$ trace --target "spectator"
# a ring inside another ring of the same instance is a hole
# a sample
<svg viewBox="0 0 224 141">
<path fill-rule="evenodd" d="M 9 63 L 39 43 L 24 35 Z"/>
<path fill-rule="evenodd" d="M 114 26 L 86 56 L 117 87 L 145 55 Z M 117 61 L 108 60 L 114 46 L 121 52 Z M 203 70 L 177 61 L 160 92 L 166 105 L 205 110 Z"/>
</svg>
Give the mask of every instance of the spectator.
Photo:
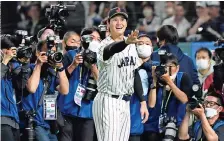
<svg viewBox="0 0 224 141">
<path fill-rule="evenodd" d="M 185 115 L 184 119 L 179 129 L 179 132 L 178 137 L 180 141 L 187 140 L 186 141 L 191 139 L 192 137 L 196 141 L 202 140 L 203 141 L 223 141 L 224 139 L 224 133 L 223 135 L 224 129 L 224 121 L 220 118 L 219 113 L 222 111 L 223 107 L 223 101 L 222 96 L 214 92 L 210 92 L 205 98 L 205 100 L 203 103 L 203 107 L 200 103 L 200 107 L 192 110 L 187 106 L 187 111 Z M 200 119 L 194 124 L 193 132 L 193 136 L 188 135 L 188 124 L 190 116 L 190 113 L 192 113 Z"/>
<path fill-rule="evenodd" d="M 186 73 L 180 72 L 179 71 L 179 64 L 177 58 L 174 54 L 170 53 L 172 54 L 168 54 L 166 60 L 162 63 L 165 65 L 165 69 L 167 70 L 166 74 L 162 75 L 159 80 L 156 75 L 155 72 L 155 66 L 153 66 L 152 71 L 153 82 L 150 87 L 151 88 L 148 99 L 149 109 L 151 117 L 147 123 L 147 125 L 145 126 L 148 133 L 146 140 L 152 140 L 156 141 L 157 140 L 161 140 L 164 138 L 165 128 L 163 127 L 166 127 L 165 118 L 168 118 L 175 117 L 175 118 L 177 122 L 176 126 L 178 127 L 181 123 L 184 117 L 185 111 L 185 104 L 188 100 L 188 95 L 191 89 L 190 78 Z M 162 80 L 163 81 L 163 85 L 162 87 L 161 84 Z M 165 91 L 163 91 L 163 86 L 165 87 Z"/>
<path fill-rule="evenodd" d="M 89 13 L 86 20 L 86 27 L 91 27 L 96 25 L 97 27 L 99 25 L 102 19 L 100 16 L 100 14 L 99 16 L 96 12 L 97 5 L 93 2 L 90 2 L 89 11 Z"/>
<path fill-rule="evenodd" d="M 197 18 L 193 20 L 191 27 L 193 27 L 189 29 L 189 35 L 192 35 L 197 33 L 199 27 L 210 19 L 210 16 L 208 14 L 208 9 L 206 4 L 207 3 L 203 1 L 200 1 L 196 2 L 196 10 Z"/>
<path fill-rule="evenodd" d="M 110 10 L 110 2 L 102 2 L 99 7 L 99 13 L 98 13 L 101 17 L 102 18 L 104 19 L 107 18 L 109 10 Z"/>
<path fill-rule="evenodd" d="M 164 20 L 162 25 L 173 25 L 176 29 L 177 27 L 178 34 L 180 39 L 181 37 L 182 39 L 186 37 L 187 35 L 187 31 L 190 27 L 190 23 L 188 22 L 184 16 L 185 15 L 185 11 L 183 5 L 179 4 L 175 7 L 175 15 L 169 18 Z"/>
<path fill-rule="evenodd" d="M 215 64 L 213 60 L 212 59 L 212 55 L 211 51 L 207 48 L 201 47 L 203 48 L 198 49 L 195 54 L 196 61 L 196 65 L 198 70 L 198 74 L 199 80 L 202 85 L 202 90 L 203 94 L 202 98 L 204 99 L 205 95 L 208 91 L 213 82 L 213 74 L 214 70 L 213 67 Z"/>
<path fill-rule="evenodd" d="M 158 43 L 157 43 L 160 50 L 165 50 L 168 52 L 176 55 L 178 59 L 178 61 L 180 65 L 180 71 L 182 72 L 186 72 L 190 77 L 191 75 L 191 81 L 192 79 L 194 84 L 198 84 L 200 83 L 198 79 L 197 71 L 195 67 L 192 59 L 188 56 L 183 53 L 181 49 L 177 46 L 178 42 L 178 36 L 177 29 L 174 27 L 170 25 L 164 25 L 157 31 Z M 153 61 L 157 61 L 161 60 L 159 58 L 158 52 L 153 52 L 151 58 Z"/>
<path fill-rule="evenodd" d="M 147 4 L 143 6 L 143 12 L 144 18 L 139 20 L 137 27 L 137 30 L 138 28 L 140 32 L 141 31 L 149 33 L 155 33 L 160 26 L 161 22 L 161 19 L 159 17 L 155 16 L 154 12 L 154 8 L 153 5 L 149 4 Z"/>
<path fill-rule="evenodd" d="M 67 51 L 76 49 L 80 47 L 80 43 L 81 43 L 80 37 L 76 32 L 70 31 L 68 32 L 66 32 L 63 38 L 63 53 L 65 54 Z"/>
<path fill-rule="evenodd" d="M 210 20 L 206 22 L 206 23 L 202 25 L 202 34 L 205 39 L 206 40 L 210 41 L 214 41 L 218 39 L 219 38 L 220 38 L 224 37 L 224 17 L 220 15 L 220 3 L 217 1 L 209 1 L 211 2 L 207 2 L 209 10 L 209 12 Z M 214 31 L 211 31 L 212 30 Z"/>
<path fill-rule="evenodd" d="M 130 101 L 130 105 L 131 123 L 131 129 L 130 134 L 129 141 L 140 141 L 141 139 L 141 134 L 142 134 L 144 130 L 144 126 L 142 122 L 140 110 L 139 112 L 140 107 L 141 109 L 140 101 L 137 96 L 136 94 L 133 94 Z M 144 61 L 142 62 L 146 62 L 151 59 L 150 58 L 151 54 L 153 50 L 152 43 L 150 39 L 146 34 L 143 34 L 138 37 L 139 40 L 144 41 L 142 42 L 137 44 L 137 48 L 138 56 Z M 147 72 L 147 70 L 142 66 L 140 66 L 138 71 L 141 79 L 143 90 L 143 95 L 146 97 L 148 93 L 149 87 L 149 76 L 151 72 Z"/>
<path fill-rule="evenodd" d="M 175 10 L 175 2 L 173 1 L 167 1 L 165 7 L 166 18 L 170 18 L 170 17 L 174 16 Z"/>
<path fill-rule="evenodd" d="M 47 19 L 42 19 L 40 15 L 41 7 L 39 3 L 32 3 L 29 7 L 28 11 L 28 15 L 31 19 L 28 24 L 27 27 L 27 29 L 29 33 L 29 35 L 33 35 L 31 36 L 37 35 L 38 31 L 42 28 L 48 23 Z"/>
</svg>

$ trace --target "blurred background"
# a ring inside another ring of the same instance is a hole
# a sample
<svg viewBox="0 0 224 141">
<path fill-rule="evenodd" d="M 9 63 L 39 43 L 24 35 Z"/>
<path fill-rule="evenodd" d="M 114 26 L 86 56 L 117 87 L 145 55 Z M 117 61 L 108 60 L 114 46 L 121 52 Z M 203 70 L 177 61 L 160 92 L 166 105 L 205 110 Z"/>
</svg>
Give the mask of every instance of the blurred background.
<svg viewBox="0 0 224 141">
<path fill-rule="evenodd" d="M 72 30 L 78 33 L 85 27 L 98 26 L 102 20 L 106 18 L 109 10 L 114 7 L 118 7 L 125 8 L 129 15 L 127 33 L 134 29 L 139 29 L 143 33 L 147 33 L 155 42 L 156 38 L 156 31 L 161 25 L 170 24 L 177 28 L 180 39 L 181 42 L 198 41 L 213 41 L 224 36 L 224 1 L 200 1 L 202 2 L 186 1 L 183 2 L 179 1 L 161 1 L 150 2 L 132 1 L 130 2 L 122 1 L 104 2 L 106 1 L 89 2 L 85 1 L 79 2 L 68 1 L 70 2 L 64 2 L 65 5 L 76 5 L 75 11 L 70 11 L 69 15 L 66 19 L 66 30 Z M 46 9 L 52 5 L 58 4 L 58 2 L 48 1 L 35 2 L 27 1 L 16 2 L 10 1 L 1 2 L 1 33 L 3 34 L 7 33 L 12 34 L 18 29 L 27 30 L 30 36 L 35 36 L 40 29 L 48 25 L 49 21 L 45 15 Z"/>
</svg>

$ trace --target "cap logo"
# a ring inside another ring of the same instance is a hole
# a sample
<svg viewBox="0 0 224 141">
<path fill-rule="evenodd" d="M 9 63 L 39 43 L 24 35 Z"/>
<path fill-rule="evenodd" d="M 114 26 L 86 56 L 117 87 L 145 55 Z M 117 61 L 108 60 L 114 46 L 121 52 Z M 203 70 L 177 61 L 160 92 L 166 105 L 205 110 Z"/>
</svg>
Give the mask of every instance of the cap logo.
<svg viewBox="0 0 224 141">
<path fill-rule="evenodd" d="M 116 12 L 121 12 L 121 10 L 118 6 L 118 10 L 117 8 Z"/>
</svg>

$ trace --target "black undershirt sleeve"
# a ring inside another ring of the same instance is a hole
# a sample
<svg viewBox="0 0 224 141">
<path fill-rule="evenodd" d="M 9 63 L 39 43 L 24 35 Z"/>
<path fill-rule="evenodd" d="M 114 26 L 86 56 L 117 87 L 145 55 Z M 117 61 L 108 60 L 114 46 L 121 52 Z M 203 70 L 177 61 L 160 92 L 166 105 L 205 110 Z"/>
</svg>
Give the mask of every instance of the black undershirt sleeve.
<svg viewBox="0 0 224 141">
<path fill-rule="evenodd" d="M 136 94 L 140 101 L 140 102 L 145 101 L 145 99 L 143 95 L 144 92 L 143 91 L 141 79 L 139 74 L 138 70 L 135 70 L 134 86 L 135 95 Z"/>
<path fill-rule="evenodd" d="M 105 47 L 103 53 L 103 60 L 105 61 L 109 59 L 111 57 L 116 53 L 118 53 L 124 50 L 128 45 L 129 44 L 126 44 L 124 40 L 123 41 L 115 42 L 112 43 Z"/>
</svg>

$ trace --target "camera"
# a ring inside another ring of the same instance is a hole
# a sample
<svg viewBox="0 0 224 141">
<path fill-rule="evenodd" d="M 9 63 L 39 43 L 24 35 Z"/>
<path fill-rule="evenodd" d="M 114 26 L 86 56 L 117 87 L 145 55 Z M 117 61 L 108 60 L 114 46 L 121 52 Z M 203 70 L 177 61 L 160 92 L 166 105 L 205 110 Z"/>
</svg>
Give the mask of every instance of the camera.
<svg viewBox="0 0 224 141">
<path fill-rule="evenodd" d="M 96 82 L 91 74 L 90 77 L 89 77 L 86 89 L 86 94 L 84 96 L 84 100 L 93 100 L 95 97 L 97 93 L 97 88 L 96 90 L 97 87 Z"/>
<path fill-rule="evenodd" d="M 195 109 L 196 108 L 200 108 L 199 103 L 202 103 L 203 99 L 202 101 L 202 89 L 201 85 L 197 84 L 194 84 L 192 87 L 192 92 L 195 97 L 196 98 L 190 98 L 187 104 L 191 110 Z"/>
<path fill-rule="evenodd" d="M 159 50 L 158 53 L 160 57 L 160 65 L 158 66 L 156 66 L 155 73 L 158 80 L 159 84 L 163 86 L 164 85 L 166 85 L 166 82 L 162 80 L 161 81 L 161 76 L 167 73 L 167 70 L 165 65 L 166 63 L 167 58 L 167 54 L 166 50 Z"/>
<path fill-rule="evenodd" d="M 50 25 L 54 27 L 54 31 L 58 31 L 58 32 L 63 30 L 66 23 L 65 22 L 65 17 L 66 19 L 69 15 L 69 11 L 73 11 L 75 10 L 75 6 L 73 5 L 63 5 L 63 2 L 59 2 L 59 4 L 57 5 L 51 5 L 51 7 L 46 9 L 46 11 L 45 16 L 48 17 L 49 21 L 50 21 Z"/>
<path fill-rule="evenodd" d="M 163 141 L 174 141 L 176 137 L 177 131 L 178 130 L 176 126 L 176 119 L 173 117 L 166 119 L 167 121 L 164 122 L 168 122 L 165 128 L 165 135 Z"/>
<path fill-rule="evenodd" d="M 63 59 L 63 54 L 60 52 L 58 52 L 59 48 L 58 49 L 58 45 L 55 44 L 56 38 L 56 36 L 47 36 L 47 45 L 48 51 L 46 55 L 47 55 L 48 59 L 49 60 L 55 63 L 61 63 Z M 55 46 L 57 46 L 57 52 L 50 50 Z"/>
</svg>

